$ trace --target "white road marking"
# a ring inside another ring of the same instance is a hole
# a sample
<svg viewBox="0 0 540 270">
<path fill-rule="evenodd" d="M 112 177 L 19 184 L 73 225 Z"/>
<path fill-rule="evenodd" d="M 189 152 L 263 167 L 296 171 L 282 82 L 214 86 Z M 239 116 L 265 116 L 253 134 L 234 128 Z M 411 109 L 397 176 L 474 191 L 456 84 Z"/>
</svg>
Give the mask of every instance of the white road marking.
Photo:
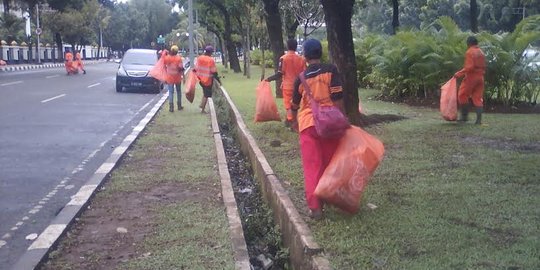
<svg viewBox="0 0 540 270">
<path fill-rule="evenodd" d="M 0 248 L 5 245 L 7 244 L 7 242 L 2 240 L 0 240 Z"/>
<path fill-rule="evenodd" d="M 5 86 L 17 84 L 24 82 L 22 81 L 13 81 L 15 82 L 3 83 L 5 84 L 0 84 L 0 86 Z"/>
<path fill-rule="evenodd" d="M 28 250 L 39 249 L 45 249 L 50 247 L 55 240 L 59 237 L 61 233 L 67 225 L 65 224 L 56 224 L 52 225 L 49 225 L 41 234 L 32 244 L 28 249 Z"/>
<path fill-rule="evenodd" d="M 85 185 L 80 188 L 80 189 L 72 198 L 72 200 L 67 204 L 68 206 L 72 205 L 76 205 L 81 206 L 86 202 L 93 192 L 97 187 L 97 185 Z"/>
<path fill-rule="evenodd" d="M 66 96 L 66 94 L 62 94 L 48 99 L 42 100 L 41 103 L 45 103 L 59 98 Z"/>
<path fill-rule="evenodd" d="M 59 77 L 59 75 L 49 75 L 51 76 L 46 76 L 47 79 L 57 77 Z"/>
<path fill-rule="evenodd" d="M 90 85 L 87 87 L 90 88 L 100 85 L 102 83 L 98 83 Z"/>
</svg>

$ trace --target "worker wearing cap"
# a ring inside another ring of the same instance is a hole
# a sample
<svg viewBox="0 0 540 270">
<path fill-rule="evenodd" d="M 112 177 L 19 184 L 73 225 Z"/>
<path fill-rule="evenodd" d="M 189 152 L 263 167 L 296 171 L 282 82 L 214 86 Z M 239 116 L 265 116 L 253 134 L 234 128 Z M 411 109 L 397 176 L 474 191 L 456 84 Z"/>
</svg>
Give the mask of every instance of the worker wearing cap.
<svg viewBox="0 0 540 270">
<path fill-rule="evenodd" d="M 182 58 L 178 53 L 178 48 L 176 45 L 172 45 L 169 54 L 163 56 L 166 73 L 165 81 L 167 85 L 169 96 L 169 111 L 174 113 L 174 90 L 176 86 L 177 102 L 178 110 L 182 110 L 181 91 L 181 84 L 183 77 L 183 73 L 184 69 L 183 65 Z"/>
<path fill-rule="evenodd" d="M 212 56 L 214 49 L 212 46 L 206 46 L 204 54 L 198 57 L 195 65 L 194 70 L 200 82 L 200 84 L 203 89 L 203 97 L 200 105 L 201 113 L 206 113 L 205 109 L 207 102 L 208 98 L 212 97 L 212 93 L 213 81 L 215 79 L 221 84 L 217 71 L 216 67 L 215 62 Z"/>
</svg>

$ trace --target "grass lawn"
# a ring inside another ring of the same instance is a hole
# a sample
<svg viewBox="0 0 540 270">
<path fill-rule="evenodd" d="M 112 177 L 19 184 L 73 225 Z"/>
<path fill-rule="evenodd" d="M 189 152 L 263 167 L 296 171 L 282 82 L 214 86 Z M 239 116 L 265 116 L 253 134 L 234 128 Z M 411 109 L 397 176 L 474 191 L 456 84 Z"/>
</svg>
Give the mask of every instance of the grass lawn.
<svg viewBox="0 0 540 270">
<path fill-rule="evenodd" d="M 228 227 L 227 217 L 221 196 L 220 179 L 217 170 L 216 151 L 209 116 L 201 114 L 198 106 L 202 91 L 197 88 L 198 96 L 192 105 L 184 101 L 184 111 L 169 113 L 167 102 L 126 155 L 104 186 L 59 245 L 58 249 L 50 254 L 51 259 L 41 269 L 234 269 L 234 262 Z M 126 233 L 117 233 L 119 227 L 125 228 Z"/>
<path fill-rule="evenodd" d="M 366 130 L 382 140 L 386 149 L 385 157 L 363 195 L 360 213 L 351 217 L 331 208 L 326 211 L 326 218 L 320 222 L 308 221 L 317 241 L 325 250 L 334 269 L 540 269 L 540 119 L 539 115 L 501 114 L 484 114 L 484 126 L 476 126 L 471 123 L 462 125 L 444 121 L 436 110 L 377 101 L 370 98 L 377 93 L 371 90 L 360 90 L 363 107 L 368 114 L 391 114 L 405 116 L 405 120 L 367 127 Z M 283 182 L 300 212 L 307 211 L 303 195 L 303 181 L 297 135 L 287 130 L 280 122 L 254 123 L 255 101 L 255 88 L 260 77 L 260 68 L 256 65 L 252 70 L 252 79 L 248 80 L 240 74 L 225 70 L 219 72 L 226 77 L 222 81 L 277 175 Z M 274 147 L 269 143 L 275 140 L 282 141 L 281 147 Z M 278 107 L 283 118 L 282 99 L 277 99 Z M 367 202 L 377 206 L 373 211 L 366 207 Z M 266 77 L 273 71 L 266 70 Z"/>
</svg>

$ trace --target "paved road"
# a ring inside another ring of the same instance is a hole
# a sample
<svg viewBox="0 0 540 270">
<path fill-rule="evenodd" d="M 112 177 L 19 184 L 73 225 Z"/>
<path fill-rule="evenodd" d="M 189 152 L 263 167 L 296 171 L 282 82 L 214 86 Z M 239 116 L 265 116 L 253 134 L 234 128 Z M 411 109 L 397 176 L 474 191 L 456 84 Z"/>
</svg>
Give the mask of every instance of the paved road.
<svg viewBox="0 0 540 270">
<path fill-rule="evenodd" d="M 161 95 L 141 93 L 116 93 L 114 86 L 117 63 L 101 63 L 87 66 L 88 75 L 66 76 L 63 68 L 57 68 L 7 73 L 0 73 L 0 269 L 9 269 L 30 245 L 32 241 L 24 239 L 33 234 L 40 234 L 54 217 L 110 154 L 115 146 L 120 143 L 123 139 L 158 100 Z"/>
</svg>

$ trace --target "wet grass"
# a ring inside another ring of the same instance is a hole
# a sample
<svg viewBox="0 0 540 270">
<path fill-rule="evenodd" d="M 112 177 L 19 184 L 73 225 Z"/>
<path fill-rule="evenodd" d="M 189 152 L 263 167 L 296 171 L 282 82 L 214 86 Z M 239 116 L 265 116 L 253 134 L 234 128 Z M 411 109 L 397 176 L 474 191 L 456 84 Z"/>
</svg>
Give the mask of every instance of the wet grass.
<svg viewBox="0 0 540 270">
<path fill-rule="evenodd" d="M 380 138 L 386 146 L 385 157 L 364 194 L 360 213 L 349 217 L 332 208 L 326 211 L 326 219 L 321 222 L 309 222 L 317 241 L 326 251 L 334 269 L 540 269 L 540 207 L 540 116 L 532 114 L 484 114 L 484 125 L 476 126 L 471 123 L 460 125 L 443 121 L 436 110 L 377 101 L 373 97 L 376 91 L 362 90 L 360 94 L 366 114 L 393 114 L 408 117 L 404 120 L 372 126 L 365 129 Z M 253 123 L 257 79 L 247 80 L 239 74 L 229 74 L 223 82 L 278 177 L 283 181 L 298 209 L 304 212 L 303 182 L 297 136 L 284 128 L 282 123 Z M 269 143 L 275 140 L 281 141 L 281 146 L 275 147 Z M 282 99 L 277 99 L 278 108 L 282 114 Z M 366 207 L 367 202 L 379 207 L 373 210 Z M 253 71 L 253 78 L 259 78 L 257 66 Z"/>
</svg>

